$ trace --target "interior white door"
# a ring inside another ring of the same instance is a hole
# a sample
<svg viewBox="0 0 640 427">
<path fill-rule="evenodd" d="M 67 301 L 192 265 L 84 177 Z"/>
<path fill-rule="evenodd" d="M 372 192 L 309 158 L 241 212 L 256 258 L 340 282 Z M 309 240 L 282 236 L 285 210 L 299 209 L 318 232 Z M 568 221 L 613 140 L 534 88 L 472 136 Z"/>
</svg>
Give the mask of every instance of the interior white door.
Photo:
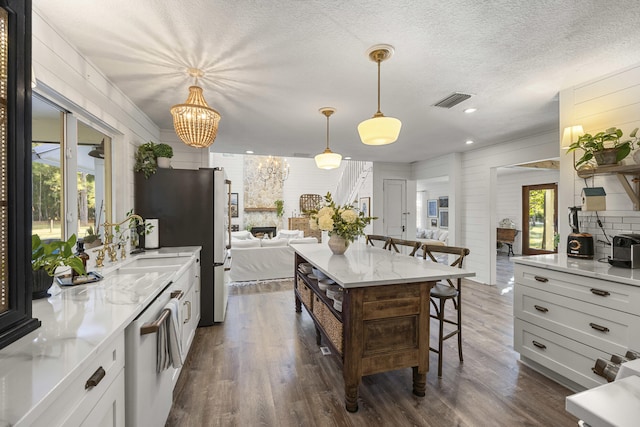
<svg viewBox="0 0 640 427">
<path fill-rule="evenodd" d="M 406 181 L 397 179 L 385 179 L 383 183 L 383 193 L 384 197 L 383 216 L 385 235 L 391 237 L 405 239 L 406 223 Z"/>
</svg>

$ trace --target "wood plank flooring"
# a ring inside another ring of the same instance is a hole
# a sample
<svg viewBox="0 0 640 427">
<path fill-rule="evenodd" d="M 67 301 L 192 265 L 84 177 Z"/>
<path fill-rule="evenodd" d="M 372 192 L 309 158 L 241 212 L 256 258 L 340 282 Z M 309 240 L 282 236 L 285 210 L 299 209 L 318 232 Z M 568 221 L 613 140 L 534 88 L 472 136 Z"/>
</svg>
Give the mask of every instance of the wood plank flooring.
<svg viewBox="0 0 640 427">
<path fill-rule="evenodd" d="M 344 387 L 340 360 L 336 355 L 324 356 L 316 344 L 313 323 L 304 309 L 302 314 L 295 313 L 291 280 L 231 288 L 226 323 L 198 329 L 190 355 L 184 367 L 174 393 L 174 403 L 166 426 L 430 426 L 576 426 L 578 421 L 564 410 L 565 397 L 572 392 L 521 364 L 513 347 L 512 291 L 507 288 L 487 286 L 468 281 L 463 284 L 463 340 L 464 364 L 458 362 L 455 338 L 445 342 L 443 378 L 437 378 L 437 354 L 431 352 L 426 394 L 423 399 L 412 395 L 412 369 L 406 369 L 364 377 L 360 387 L 358 413 L 348 413 L 344 408 Z M 437 323 L 432 323 L 432 343 L 436 340 Z"/>
</svg>

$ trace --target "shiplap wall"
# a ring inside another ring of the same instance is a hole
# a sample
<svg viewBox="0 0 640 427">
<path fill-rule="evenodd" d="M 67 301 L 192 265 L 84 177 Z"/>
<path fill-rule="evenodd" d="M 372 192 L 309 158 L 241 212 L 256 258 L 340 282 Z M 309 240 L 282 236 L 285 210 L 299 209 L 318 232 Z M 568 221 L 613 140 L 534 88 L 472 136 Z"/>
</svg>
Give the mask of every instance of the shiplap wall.
<svg viewBox="0 0 640 427">
<path fill-rule="evenodd" d="M 626 136 L 635 128 L 640 126 L 640 64 L 562 91 L 560 95 L 560 129 L 573 125 L 582 125 L 585 132 L 593 134 L 614 126 L 620 128 Z M 565 154 L 561 159 L 561 172 L 560 188 L 565 200 L 564 207 L 558 207 L 561 211 L 569 206 L 581 206 L 581 192 L 584 187 L 603 187 L 607 193 L 606 200 L 607 209 L 597 213 L 608 237 L 624 233 L 640 233 L 640 212 L 633 210 L 633 205 L 617 178 L 613 176 L 600 175 L 586 181 L 579 178 L 572 167 L 573 157 Z M 596 224 L 596 212 L 581 212 L 580 217 L 581 230 L 593 234 L 596 241 L 607 241 L 602 231 Z M 604 258 L 610 254 L 610 247 L 602 243 L 596 243 L 596 258 Z M 560 236 L 566 236 L 570 231 L 568 224 L 560 222 Z M 559 251 L 566 251 L 566 238 L 561 238 Z M 629 157 L 622 162 L 633 164 L 633 158 Z"/>
<path fill-rule="evenodd" d="M 134 151 L 138 145 L 150 140 L 158 140 L 160 129 L 119 89 L 95 66 L 80 54 L 61 34 L 57 29 L 51 26 L 34 6 L 32 18 L 32 51 L 33 67 L 37 81 L 37 85 L 34 91 L 71 112 L 74 116 L 111 137 L 113 146 L 113 190 L 114 218 L 123 218 L 125 213 L 133 206 L 133 175 Z"/>
<path fill-rule="evenodd" d="M 511 219 L 516 225 L 516 229 L 521 231 L 516 237 L 513 246 L 513 250 L 515 254 L 522 254 L 522 187 L 526 185 L 533 185 L 553 183 L 558 183 L 559 177 L 559 170 L 521 170 L 515 171 L 508 169 L 498 169 L 497 178 L 496 211 L 495 218 L 498 224 L 502 219 L 507 218 Z M 566 221 L 567 216 L 564 209 L 558 213 L 558 221 Z M 505 244 L 500 250 L 507 253 L 507 248 Z"/>
</svg>

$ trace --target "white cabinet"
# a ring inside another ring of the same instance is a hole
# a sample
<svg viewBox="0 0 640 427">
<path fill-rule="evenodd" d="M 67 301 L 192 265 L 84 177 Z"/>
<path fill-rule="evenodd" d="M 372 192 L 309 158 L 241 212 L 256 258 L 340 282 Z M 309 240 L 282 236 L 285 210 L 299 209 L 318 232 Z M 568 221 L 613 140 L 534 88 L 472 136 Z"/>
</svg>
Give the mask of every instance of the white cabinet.
<svg viewBox="0 0 640 427">
<path fill-rule="evenodd" d="M 597 386 L 607 381 L 595 374 L 592 369 L 598 357 L 609 359 L 612 353 L 623 354 L 630 348 L 636 348 L 640 342 L 640 314 L 637 309 L 640 305 L 640 288 L 628 284 L 578 275 L 567 272 L 515 263 L 514 324 L 514 347 L 521 355 L 522 361 L 573 390 L 580 390 Z"/>
<path fill-rule="evenodd" d="M 109 426 L 116 427 L 125 425 L 124 410 L 124 363 L 125 359 L 124 346 L 124 333 L 121 332 L 105 345 L 103 349 L 92 356 L 90 362 L 47 408 L 33 420 L 26 419 L 17 425 L 50 427 L 57 426 Z"/>
</svg>

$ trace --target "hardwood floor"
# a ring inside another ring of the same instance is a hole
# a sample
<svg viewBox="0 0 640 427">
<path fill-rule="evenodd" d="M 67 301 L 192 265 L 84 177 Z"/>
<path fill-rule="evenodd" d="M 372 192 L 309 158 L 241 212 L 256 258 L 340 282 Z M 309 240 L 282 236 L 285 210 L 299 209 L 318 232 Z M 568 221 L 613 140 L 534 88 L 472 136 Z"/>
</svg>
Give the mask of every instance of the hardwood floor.
<svg viewBox="0 0 640 427">
<path fill-rule="evenodd" d="M 464 364 L 458 362 L 455 338 L 445 342 L 443 378 L 437 378 L 437 355 L 431 352 L 426 394 L 423 399 L 412 395 L 412 370 L 406 369 L 364 377 L 360 387 L 358 413 L 348 413 L 344 408 L 344 387 L 340 360 L 336 355 L 323 356 L 315 341 L 315 329 L 307 312 L 295 313 L 291 280 L 231 288 L 226 323 L 198 329 L 195 341 L 174 393 L 174 404 L 166 426 L 430 426 L 576 426 L 578 421 L 564 410 L 565 397 L 572 392 L 521 364 L 513 347 L 512 291 L 501 294 L 501 286 L 492 287 L 467 281 L 463 285 L 463 338 Z M 436 324 L 433 320 L 431 339 L 435 340 Z"/>
</svg>

